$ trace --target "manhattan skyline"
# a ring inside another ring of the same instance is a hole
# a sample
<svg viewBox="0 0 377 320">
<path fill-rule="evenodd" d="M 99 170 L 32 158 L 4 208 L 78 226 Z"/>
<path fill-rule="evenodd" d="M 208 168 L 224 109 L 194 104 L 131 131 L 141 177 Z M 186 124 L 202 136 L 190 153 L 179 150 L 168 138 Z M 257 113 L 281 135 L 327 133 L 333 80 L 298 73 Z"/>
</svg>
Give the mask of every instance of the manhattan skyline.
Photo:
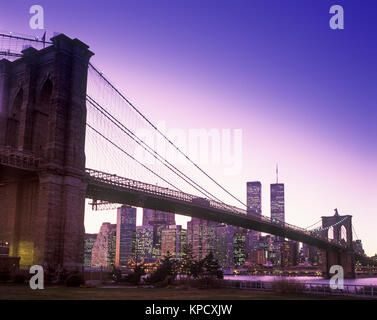
<svg viewBox="0 0 377 320">
<path fill-rule="evenodd" d="M 91 60 L 109 75 L 119 88 L 154 121 L 166 121 L 167 127 L 187 130 L 194 128 L 243 129 L 243 170 L 235 176 L 225 176 L 218 167 L 205 167 L 213 176 L 245 202 L 247 181 L 260 181 L 262 185 L 262 212 L 268 216 L 270 212 L 269 187 L 275 181 L 274 164 L 279 163 L 279 181 L 285 184 L 285 217 L 287 222 L 306 228 L 324 215 L 331 215 L 335 207 L 341 214 L 353 214 L 353 223 L 368 255 L 377 253 L 377 243 L 373 232 L 377 222 L 375 197 L 377 189 L 376 151 L 377 83 L 376 4 L 368 0 L 362 7 L 351 1 L 338 1 L 345 9 L 345 30 L 330 30 L 328 23 L 330 17 L 328 10 L 334 1 L 313 2 L 287 1 L 283 5 L 256 1 L 239 1 L 233 2 L 215 1 L 181 3 L 170 1 L 160 1 L 158 6 L 149 0 L 141 3 L 115 1 L 93 5 L 88 1 L 77 2 L 39 1 L 45 9 L 48 39 L 56 31 L 81 39 L 97 54 Z M 30 1 L 19 1 L 9 4 L 0 14 L 0 30 L 42 35 L 44 31 L 33 31 L 28 26 Z M 87 233 L 97 232 L 103 221 L 115 222 L 116 213 L 93 212 L 87 210 L 85 224 Z M 186 218 L 178 217 L 176 223 L 185 225 Z M 138 225 L 142 219 L 138 210 Z M 104 25 L 100 21 L 111 21 Z"/>
</svg>

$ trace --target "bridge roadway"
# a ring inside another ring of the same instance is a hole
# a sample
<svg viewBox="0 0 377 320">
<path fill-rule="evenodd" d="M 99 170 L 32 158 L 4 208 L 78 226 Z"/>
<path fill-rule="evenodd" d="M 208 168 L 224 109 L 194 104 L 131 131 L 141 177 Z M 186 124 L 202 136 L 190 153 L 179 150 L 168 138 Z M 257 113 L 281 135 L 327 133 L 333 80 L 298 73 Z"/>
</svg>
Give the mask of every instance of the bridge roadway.
<svg viewBox="0 0 377 320">
<path fill-rule="evenodd" d="M 232 225 L 267 233 L 305 243 L 322 249 L 342 251 L 347 249 L 345 246 L 331 242 L 323 238 L 317 233 L 300 228 L 290 224 L 277 221 L 273 221 L 268 217 L 260 215 L 247 215 L 246 210 L 211 200 L 206 199 L 178 191 L 146 183 L 91 169 L 86 169 L 87 197 L 95 200 L 99 200 L 164 211 Z"/>
</svg>

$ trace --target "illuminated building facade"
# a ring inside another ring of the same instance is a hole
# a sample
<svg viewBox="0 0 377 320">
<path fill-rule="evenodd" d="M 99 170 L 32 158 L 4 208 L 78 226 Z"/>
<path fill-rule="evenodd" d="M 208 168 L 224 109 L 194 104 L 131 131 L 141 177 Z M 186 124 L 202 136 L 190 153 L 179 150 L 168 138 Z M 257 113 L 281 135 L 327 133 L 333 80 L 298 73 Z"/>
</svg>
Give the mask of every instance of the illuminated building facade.
<svg viewBox="0 0 377 320">
<path fill-rule="evenodd" d="M 129 206 L 123 205 L 117 209 L 117 220 L 116 243 L 116 255 L 115 264 L 117 267 L 122 266 L 127 266 L 128 262 L 134 257 L 135 251 L 136 229 L 136 208 Z"/>
<path fill-rule="evenodd" d="M 281 245 L 281 253 L 280 251 L 281 257 L 281 266 L 282 268 L 299 265 L 298 264 L 299 258 L 299 251 L 298 242 L 289 240 L 291 241 L 284 241 Z"/>
<path fill-rule="evenodd" d="M 271 218 L 274 222 L 279 223 L 284 222 L 285 220 L 285 207 L 284 188 L 284 184 L 280 183 L 275 183 L 277 184 L 272 184 L 270 185 L 271 197 Z"/>
<path fill-rule="evenodd" d="M 262 249 L 257 249 L 259 250 L 253 250 L 248 253 L 248 255 L 247 262 L 252 265 L 263 265 L 267 263 L 266 252 L 266 251 Z"/>
<path fill-rule="evenodd" d="M 229 226 L 224 224 L 216 225 L 216 242 L 215 257 L 223 268 L 230 268 L 234 266 L 233 251 L 233 242 L 235 227 L 233 226 Z"/>
<path fill-rule="evenodd" d="M 237 267 L 244 265 L 247 255 L 246 241 L 246 237 L 247 233 L 245 229 L 240 228 L 236 228 L 235 231 L 233 241 L 233 250 L 234 254 L 233 255 L 234 261 L 234 265 Z"/>
<path fill-rule="evenodd" d="M 322 263 L 322 251 L 319 249 L 315 247 L 310 246 L 304 243 L 303 242 L 302 250 L 304 261 L 314 266 Z"/>
<path fill-rule="evenodd" d="M 153 226 L 153 241 L 152 258 L 156 260 L 161 258 L 161 248 L 162 230 L 166 229 L 170 225 L 175 225 L 175 215 L 172 213 L 164 212 L 156 210 L 151 209 L 147 209 L 143 208 L 143 226 Z"/>
<path fill-rule="evenodd" d="M 142 225 L 153 225 L 157 224 L 162 225 L 175 225 L 175 214 L 166 212 L 150 209 L 143 208 L 143 220 Z"/>
<path fill-rule="evenodd" d="M 135 261 L 137 262 L 144 261 L 149 262 L 153 260 L 153 226 L 145 225 L 141 226 L 137 226 L 136 229 L 136 233 L 135 256 Z"/>
<path fill-rule="evenodd" d="M 171 225 L 166 229 L 162 229 L 161 246 L 161 257 L 166 256 L 168 251 L 175 259 L 181 260 L 182 258 L 183 249 L 186 243 L 186 230 L 183 229 L 181 225 Z"/>
<path fill-rule="evenodd" d="M 257 214 L 261 215 L 262 211 L 261 190 L 261 183 L 258 181 L 255 181 L 251 182 L 247 182 L 247 213 L 250 214 Z"/>
<path fill-rule="evenodd" d="M 100 230 L 95 241 L 93 245 L 92 252 L 92 260 L 91 265 L 97 267 L 111 268 L 115 263 L 116 234 L 116 224 L 111 224 L 106 222 L 101 225 Z"/>
<path fill-rule="evenodd" d="M 247 215 L 262 215 L 262 206 L 261 187 L 261 183 L 258 181 L 254 181 L 250 182 L 247 182 Z M 246 249 L 248 252 L 257 249 L 257 244 L 259 240 L 261 233 L 257 231 L 252 230 L 248 230 L 246 234 Z"/>
<path fill-rule="evenodd" d="M 209 252 L 213 252 L 215 255 L 216 245 L 216 227 L 217 223 L 215 222 L 199 219 L 193 217 L 187 224 L 187 243 L 192 245 L 193 257 L 198 260 L 204 258 Z"/>
<path fill-rule="evenodd" d="M 95 242 L 97 238 L 97 234 L 85 234 L 84 243 L 84 266 L 87 267 L 91 267 L 92 261 L 92 250 Z"/>
</svg>

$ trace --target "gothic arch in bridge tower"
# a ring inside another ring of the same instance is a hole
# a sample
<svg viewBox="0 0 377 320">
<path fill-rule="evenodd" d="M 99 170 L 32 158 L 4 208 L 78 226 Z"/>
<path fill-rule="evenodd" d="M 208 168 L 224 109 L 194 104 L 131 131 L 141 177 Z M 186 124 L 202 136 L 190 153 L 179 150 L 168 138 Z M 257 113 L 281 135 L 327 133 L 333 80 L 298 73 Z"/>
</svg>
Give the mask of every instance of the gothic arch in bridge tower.
<svg viewBox="0 0 377 320">
<path fill-rule="evenodd" d="M 49 127 L 49 118 L 51 105 L 51 101 L 53 89 L 53 84 L 49 77 L 47 78 L 44 83 L 37 98 L 37 101 L 33 111 L 33 118 L 32 141 L 32 151 L 36 154 L 40 156 L 45 155 L 45 149 L 49 139 L 49 135 L 46 133 L 51 131 Z"/>
<path fill-rule="evenodd" d="M 13 103 L 10 109 L 6 135 L 6 145 L 11 146 L 9 147 L 17 148 L 18 146 L 18 140 L 20 128 L 21 115 L 21 111 L 23 103 L 24 98 L 23 97 L 23 89 L 19 88 L 15 97 L 13 101 Z"/>
</svg>

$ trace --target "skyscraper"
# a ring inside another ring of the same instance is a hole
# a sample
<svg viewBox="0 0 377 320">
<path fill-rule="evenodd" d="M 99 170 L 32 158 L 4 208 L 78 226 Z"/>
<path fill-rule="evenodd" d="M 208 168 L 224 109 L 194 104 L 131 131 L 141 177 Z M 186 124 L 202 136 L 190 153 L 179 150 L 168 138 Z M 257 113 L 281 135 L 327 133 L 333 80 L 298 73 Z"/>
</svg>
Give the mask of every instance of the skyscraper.
<svg viewBox="0 0 377 320">
<path fill-rule="evenodd" d="M 154 220 L 156 210 L 152 209 L 149 209 L 143 208 L 143 216 L 142 225 L 145 226 L 152 225 L 152 223 Z"/>
<path fill-rule="evenodd" d="M 247 182 L 247 214 L 253 216 L 262 214 L 262 210 L 261 187 L 261 183 L 258 181 L 253 181 L 251 182 Z M 245 248 L 246 252 L 250 252 L 257 249 L 257 246 L 261 233 L 253 230 L 248 230 L 245 236 Z"/>
<path fill-rule="evenodd" d="M 233 254 L 234 260 L 234 265 L 237 267 L 242 266 L 245 262 L 248 254 L 246 246 L 246 240 L 247 230 L 246 230 L 242 228 L 236 228 L 234 233 L 233 244 L 233 248 L 234 256 Z"/>
<path fill-rule="evenodd" d="M 116 249 L 115 266 L 126 266 L 129 260 L 133 258 L 135 251 L 136 229 L 136 208 L 124 205 L 117 209 L 116 244 Z"/>
<path fill-rule="evenodd" d="M 236 227 L 228 225 L 222 224 L 216 225 L 216 244 L 215 257 L 223 268 L 229 268 L 234 266 L 234 251 L 233 253 L 234 243 L 233 245 L 234 234 Z"/>
<path fill-rule="evenodd" d="M 291 241 L 284 241 L 281 246 L 280 255 L 281 253 L 281 267 L 297 266 L 298 262 L 299 252 L 298 247 L 298 243 L 295 241 L 289 240 Z"/>
<path fill-rule="evenodd" d="M 193 257 L 198 260 L 204 258 L 211 250 L 215 255 L 216 243 L 216 227 L 217 223 L 215 222 L 199 219 L 193 217 L 187 224 L 187 243 L 192 245 Z"/>
<path fill-rule="evenodd" d="M 100 230 L 95 241 L 93 245 L 92 252 L 92 263 L 91 261 L 92 266 L 110 268 L 115 262 L 116 235 L 116 225 L 106 222 L 101 225 Z"/>
<path fill-rule="evenodd" d="M 173 257 L 179 260 L 182 259 L 183 248 L 186 243 L 186 230 L 183 229 L 181 225 L 171 225 L 166 229 L 162 230 L 161 247 L 161 256 L 166 256 L 168 251 Z"/>
<path fill-rule="evenodd" d="M 97 234 L 85 234 L 84 241 L 84 266 L 87 267 L 91 267 L 92 259 L 92 250 L 95 242 L 97 238 Z"/>
<path fill-rule="evenodd" d="M 153 225 L 157 224 L 162 225 L 175 225 L 175 215 L 172 213 L 160 211 L 152 209 L 148 209 L 144 208 L 143 211 L 143 221 L 142 225 Z"/>
<path fill-rule="evenodd" d="M 143 226 L 153 226 L 153 258 L 158 260 L 161 256 L 161 242 L 162 230 L 166 229 L 170 225 L 175 225 L 175 215 L 172 213 L 164 212 L 156 210 L 151 209 L 147 209 L 143 208 Z"/>
<path fill-rule="evenodd" d="M 278 183 L 274 184 L 271 184 L 270 188 L 271 194 L 271 218 L 273 222 L 280 223 L 285 221 L 285 210 L 284 189 L 284 184 L 282 183 Z"/>
<path fill-rule="evenodd" d="M 255 181 L 251 182 L 247 182 L 247 213 L 250 214 L 257 214 L 261 215 L 262 211 L 261 198 L 261 183 L 258 181 Z"/>
<path fill-rule="evenodd" d="M 136 226 L 136 237 L 135 254 L 135 258 L 136 262 L 144 261 L 149 262 L 151 262 L 153 258 L 153 226 L 145 225 L 147 226 Z"/>
</svg>

